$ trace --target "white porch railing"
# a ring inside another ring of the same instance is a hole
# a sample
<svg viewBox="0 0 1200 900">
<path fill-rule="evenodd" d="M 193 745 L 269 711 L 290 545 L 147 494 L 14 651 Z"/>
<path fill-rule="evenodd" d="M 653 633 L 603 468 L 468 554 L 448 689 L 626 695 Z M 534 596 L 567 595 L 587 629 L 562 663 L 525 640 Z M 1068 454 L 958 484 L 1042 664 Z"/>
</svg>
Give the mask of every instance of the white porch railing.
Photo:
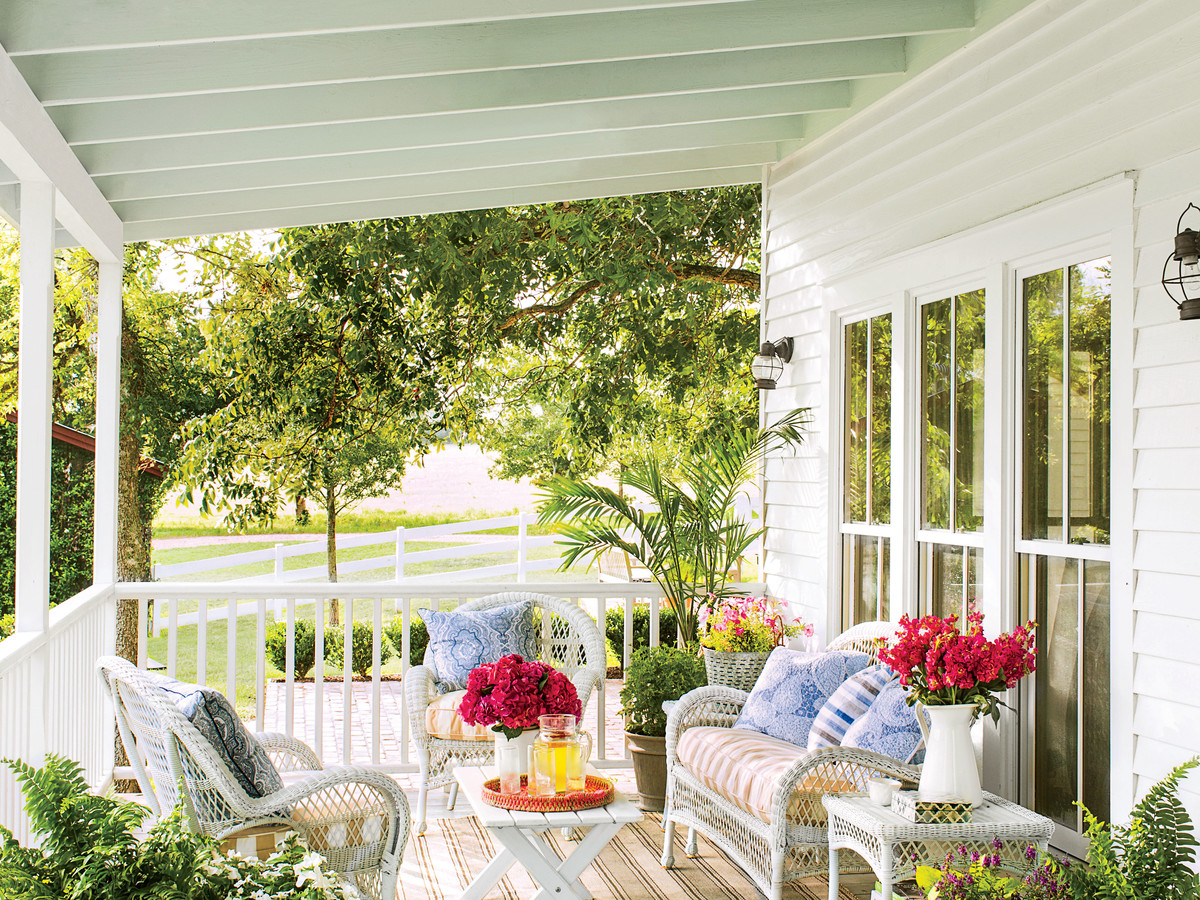
<svg viewBox="0 0 1200 900">
<path fill-rule="evenodd" d="M 116 593 L 110 585 L 89 588 L 50 611 L 49 631 L 36 634 L 18 634 L 0 643 L 0 758 L 23 760 L 37 764 L 50 752 L 79 761 L 90 784 L 104 786 L 113 771 L 114 723 L 110 704 L 94 666 L 97 658 L 113 651 Z M 23 844 L 32 840 L 21 796 L 9 767 L 0 767 L 0 823 L 11 829 Z"/>
<path fill-rule="evenodd" d="M 650 643 L 658 644 L 657 611 L 662 595 L 657 585 L 641 583 L 430 584 L 426 583 L 288 584 L 279 607 L 292 635 L 298 603 L 307 605 L 315 616 L 317 641 L 312 682 L 302 684 L 294 675 L 294 646 L 290 647 L 283 677 L 268 683 L 265 638 L 281 585 L 243 582 L 188 583 L 156 582 L 92 587 L 53 610 L 46 634 L 18 635 L 0 644 L 0 756 L 38 762 L 49 752 L 80 760 L 90 782 L 100 787 L 113 777 L 113 724 L 111 708 L 94 665 L 97 657 L 113 652 L 116 600 L 137 600 L 139 615 L 139 665 L 146 665 L 149 640 L 147 615 L 151 599 L 168 607 L 165 664 L 168 674 L 186 674 L 205 684 L 211 658 L 225 674 L 212 685 L 236 698 L 240 684 L 249 689 L 246 700 L 260 729 L 285 732 L 306 739 L 326 763 L 363 765 L 392 773 L 416 771 L 401 681 L 384 681 L 379 664 L 386 610 L 401 615 L 404 639 L 399 650 L 401 675 L 409 666 L 409 628 L 418 606 L 457 603 L 500 591 L 534 590 L 577 602 L 603 626 L 608 608 L 624 607 L 624 662 L 628 662 L 633 633 L 632 609 L 639 598 L 650 603 Z M 619 733 L 610 734 L 610 718 L 619 702 L 602 684 L 589 707 L 584 726 L 596 736 L 596 765 L 603 768 L 629 764 Z M 343 602 L 343 668 L 331 674 L 323 662 L 323 636 L 327 601 L 335 597 Z M 21 797 L 10 771 L 0 770 L 0 821 L 23 841 L 31 840 Z M 352 616 L 371 625 L 374 655 L 371 679 L 357 682 L 350 677 Z M 210 637 L 210 628 L 180 627 L 180 606 L 195 607 L 198 621 L 211 621 L 211 613 L 223 611 L 226 624 Z M 239 679 L 238 627 L 251 631 L 253 683 Z M 746 592 L 762 592 L 762 584 L 745 584 Z"/>
</svg>

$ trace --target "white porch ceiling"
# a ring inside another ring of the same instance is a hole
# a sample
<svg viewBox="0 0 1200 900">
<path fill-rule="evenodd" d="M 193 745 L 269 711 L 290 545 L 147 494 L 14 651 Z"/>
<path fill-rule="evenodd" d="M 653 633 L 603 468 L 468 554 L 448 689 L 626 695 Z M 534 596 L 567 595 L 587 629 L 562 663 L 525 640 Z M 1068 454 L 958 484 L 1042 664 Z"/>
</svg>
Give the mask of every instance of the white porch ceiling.
<svg viewBox="0 0 1200 900">
<path fill-rule="evenodd" d="M 158 0 L 0 0 L 0 47 L 123 224 L 125 241 L 760 181 L 763 166 L 842 122 L 1029 0 L 417 0 L 219 0 L 183 6 Z M 0 164 L 0 214 L 17 215 L 16 175 Z M 0 101 L 0 134 L 11 111 Z"/>
</svg>

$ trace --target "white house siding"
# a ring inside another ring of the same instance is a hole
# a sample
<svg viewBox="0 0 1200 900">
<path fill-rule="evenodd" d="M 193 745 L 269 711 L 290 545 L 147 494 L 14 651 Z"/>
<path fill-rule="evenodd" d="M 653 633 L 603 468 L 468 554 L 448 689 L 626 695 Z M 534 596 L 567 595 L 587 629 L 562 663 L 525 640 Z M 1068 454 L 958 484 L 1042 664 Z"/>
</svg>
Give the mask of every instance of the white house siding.
<svg viewBox="0 0 1200 900">
<path fill-rule="evenodd" d="M 796 602 L 825 627 L 837 628 L 840 552 L 832 460 L 837 456 L 839 374 L 831 357 L 832 307 L 844 301 L 844 284 L 857 279 L 893 296 L 960 275 L 956 254 L 937 249 L 999 221 L 1015 223 L 1105 180 L 1131 185 L 1131 246 L 1114 246 L 1114 281 L 1126 279 L 1125 324 L 1114 345 L 1114 416 L 1127 424 L 1114 432 L 1114 467 L 1127 466 L 1124 494 L 1115 497 L 1115 522 L 1126 521 L 1123 535 L 1114 534 L 1113 816 L 1117 816 L 1172 765 L 1200 751 L 1200 322 L 1181 323 L 1159 284 L 1162 262 L 1171 249 L 1177 216 L 1191 199 L 1200 204 L 1200 28 L 1200 6 L 1193 0 L 1050 0 L 1035 3 L 841 128 L 768 170 L 765 181 L 765 260 L 763 330 L 772 339 L 792 334 L 798 346 L 777 390 L 761 395 L 768 419 L 798 404 L 814 408 L 813 437 L 795 459 L 771 462 L 766 472 L 767 576 L 773 591 Z M 1193 816 L 1200 819 L 1200 777 L 1184 792 Z M 893 618 L 905 608 L 893 595 Z"/>
</svg>

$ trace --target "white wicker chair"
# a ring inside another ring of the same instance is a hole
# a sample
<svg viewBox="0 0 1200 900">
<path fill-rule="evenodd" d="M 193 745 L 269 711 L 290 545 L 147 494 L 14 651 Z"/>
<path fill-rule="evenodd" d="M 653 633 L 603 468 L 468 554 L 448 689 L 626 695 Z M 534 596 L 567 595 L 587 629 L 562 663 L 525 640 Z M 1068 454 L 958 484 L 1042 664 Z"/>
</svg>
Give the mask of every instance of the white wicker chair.
<svg viewBox="0 0 1200 900">
<path fill-rule="evenodd" d="M 866 790 L 869 777 L 886 774 L 914 784 L 921 769 L 877 753 L 851 748 L 831 747 L 808 753 L 783 773 L 776 788 L 769 822 L 749 813 L 712 791 L 679 762 L 675 752 L 681 736 L 688 728 L 700 726 L 732 727 L 749 694 L 732 688 L 707 686 L 685 694 L 669 715 L 666 738 L 668 777 L 662 866 L 674 866 L 673 842 L 675 825 L 689 827 L 686 855 L 698 856 L 696 833 L 702 834 L 743 868 L 769 900 L 780 900 L 784 883 L 828 871 L 827 827 L 822 794 Z M 868 653 L 875 659 L 877 637 L 890 637 L 895 625 L 872 622 L 853 627 L 829 645 L 828 649 L 853 649 Z M 841 871 L 867 871 L 865 864 L 854 853 L 841 853 Z M 790 805 L 793 821 L 787 820 Z"/>
<path fill-rule="evenodd" d="M 482 610 L 526 600 L 531 600 L 539 617 L 540 637 L 538 659 L 551 664 L 572 679 L 585 710 L 592 692 L 607 670 L 604 637 L 596 623 L 583 609 L 569 602 L 543 594 L 524 592 L 503 592 L 462 604 L 458 610 Z M 457 783 L 453 781 L 452 772 L 455 765 L 487 765 L 495 758 L 492 741 L 457 741 L 431 736 L 426 729 L 426 710 L 436 693 L 434 685 L 438 679 L 431 652 L 427 649 L 423 665 L 410 668 L 405 677 L 405 688 L 412 738 L 417 750 L 421 778 L 416 815 L 416 833 L 425 833 L 428 789 L 450 784 L 449 808 L 453 809 L 457 795 Z"/>
<path fill-rule="evenodd" d="M 331 866 L 368 898 L 394 900 L 399 866 L 411 825 L 408 803 L 398 784 L 388 776 L 356 767 L 322 769 L 320 760 L 306 744 L 282 734 L 255 735 L 280 773 L 313 773 L 264 798 L 250 798 L 200 731 L 177 709 L 170 697 L 138 668 L 118 657 L 104 657 L 97 664 L 113 697 L 118 728 L 148 806 L 160 817 L 181 799 L 192 828 L 217 838 L 260 825 L 280 825 L 297 831 L 310 849 L 321 853 Z"/>
</svg>

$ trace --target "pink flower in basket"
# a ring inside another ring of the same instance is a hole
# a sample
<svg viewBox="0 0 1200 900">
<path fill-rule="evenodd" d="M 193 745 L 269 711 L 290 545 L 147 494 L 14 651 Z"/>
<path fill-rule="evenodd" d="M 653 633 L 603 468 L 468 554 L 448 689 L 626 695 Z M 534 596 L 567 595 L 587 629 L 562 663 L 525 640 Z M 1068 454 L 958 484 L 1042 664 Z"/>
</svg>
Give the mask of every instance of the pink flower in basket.
<svg viewBox="0 0 1200 900">
<path fill-rule="evenodd" d="M 511 654 L 492 664 L 481 665 L 469 673 L 467 691 L 459 707 L 459 714 L 468 725 L 490 725 L 493 730 L 511 739 L 526 730 L 537 727 L 539 716 L 553 714 L 581 715 L 582 707 L 575 686 L 563 673 L 540 661 L 525 661 L 520 655 Z"/>
</svg>

